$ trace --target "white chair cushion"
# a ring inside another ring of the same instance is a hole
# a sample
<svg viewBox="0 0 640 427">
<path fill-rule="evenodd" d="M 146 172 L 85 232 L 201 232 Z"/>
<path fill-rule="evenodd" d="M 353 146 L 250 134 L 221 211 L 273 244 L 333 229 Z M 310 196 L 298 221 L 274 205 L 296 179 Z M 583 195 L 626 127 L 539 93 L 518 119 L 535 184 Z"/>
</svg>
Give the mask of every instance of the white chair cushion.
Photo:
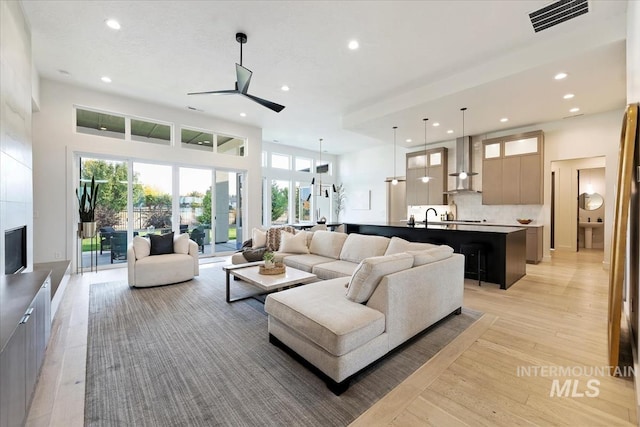
<svg viewBox="0 0 640 427">
<path fill-rule="evenodd" d="M 188 254 L 189 252 L 189 236 L 187 233 L 183 233 L 174 237 L 174 253 L 184 254 Z"/>
<path fill-rule="evenodd" d="M 135 256 L 137 260 L 143 259 L 144 258 L 150 256 L 151 245 L 149 240 L 145 238 L 136 235 L 133 239 L 133 247 L 135 252 Z"/>
<path fill-rule="evenodd" d="M 414 257 L 413 267 L 424 265 L 451 257 L 454 251 L 453 248 L 446 245 L 437 246 L 437 247 L 421 251 L 408 251 L 407 253 Z"/>
<path fill-rule="evenodd" d="M 252 231 L 252 249 L 261 248 L 266 246 L 267 240 L 266 234 L 266 230 L 261 230 L 257 228 L 253 228 Z"/>
<path fill-rule="evenodd" d="M 410 242 L 404 239 L 395 236 L 391 238 L 391 239 L 384 255 L 390 255 L 410 251 L 423 251 L 429 249 L 436 248 L 440 246 L 428 243 Z"/>
<path fill-rule="evenodd" d="M 414 260 L 412 255 L 405 253 L 399 253 L 397 254 L 367 258 L 361 262 L 353 274 L 348 286 L 346 295 L 348 299 L 358 303 L 363 303 L 367 301 L 373 293 L 383 277 L 389 274 L 408 269 L 412 267 Z"/>
<path fill-rule="evenodd" d="M 315 231 L 312 238 L 310 246 L 310 253 L 339 260 L 341 250 L 346 239 L 347 239 L 347 235 L 342 233 L 336 233 L 329 231 Z"/>
<path fill-rule="evenodd" d="M 388 237 L 356 234 L 348 234 L 340 253 L 340 260 L 359 263 L 366 258 L 380 256 L 384 255 L 390 240 Z"/>
<path fill-rule="evenodd" d="M 278 251 L 283 252 L 295 254 L 308 254 L 309 250 L 307 246 L 307 237 L 305 232 L 301 232 L 294 234 L 283 231 L 282 230 L 281 235 L 280 246 Z"/>
</svg>

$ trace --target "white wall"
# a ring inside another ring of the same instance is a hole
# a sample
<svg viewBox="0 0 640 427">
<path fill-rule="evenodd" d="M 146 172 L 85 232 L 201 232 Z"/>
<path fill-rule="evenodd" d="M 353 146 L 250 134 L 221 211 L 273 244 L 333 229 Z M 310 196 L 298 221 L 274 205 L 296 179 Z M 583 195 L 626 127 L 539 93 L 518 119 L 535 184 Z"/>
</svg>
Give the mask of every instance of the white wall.
<svg viewBox="0 0 640 427">
<path fill-rule="evenodd" d="M 244 231 L 260 224 L 261 174 L 262 132 L 259 128 L 213 118 L 197 112 L 172 108 L 112 95 L 62 83 L 43 79 L 40 88 L 40 111 L 33 115 L 34 209 L 34 223 L 36 240 L 34 255 L 37 262 L 51 261 L 58 258 L 73 259 L 75 243 L 74 232 L 78 218 L 75 194 L 77 167 L 74 163 L 77 154 L 92 154 L 124 159 L 143 159 L 161 163 L 189 166 L 200 166 L 247 171 L 247 179 L 245 187 Z M 180 141 L 180 125 L 211 130 L 219 133 L 247 137 L 246 157 L 238 157 L 181 148 L 179 143 L 172 147 L 140 142 L 133 142 L 75 132 L 74 105 L 82 106 L 174 123 L 174 141 Z"/>
<path fill-rule="evenodd" d="M 27 225 L 27 271 L 33 268 L 33 238 L 34 234 L 32 208 L 33 204 L 32 167 L 32 142 L 31 127 L 32 123 L 31 100 L 32 71 L 31 52 L 31 34 L 18 1 L 1 1 L 0 6 L 0 133 L 0 255 L 0 274 L 4 274 L 5 263 L 4 230 Z"/>
</svg>

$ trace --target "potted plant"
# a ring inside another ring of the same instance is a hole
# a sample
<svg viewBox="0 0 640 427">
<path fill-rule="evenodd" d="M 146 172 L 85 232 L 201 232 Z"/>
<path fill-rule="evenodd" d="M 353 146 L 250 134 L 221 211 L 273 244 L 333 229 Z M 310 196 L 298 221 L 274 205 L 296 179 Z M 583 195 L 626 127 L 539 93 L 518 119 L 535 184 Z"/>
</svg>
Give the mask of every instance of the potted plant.
<svg viewBox="0 0 640 427">
<path fill-rule="evenodd" d="M 80 192 L 76 188 L 76 193 L 79 205 L 79 213 L 80 221 L 78 228 L 78 232 L 82 238 L 93 238 L 96 234 L 95 212 L 99 189 L 100 184 L 95 184 L 95 177 L 92 177 L 90 189 L 87 189 L 87 184 L 86 181 Z"/>
<path fill-rule="evenodd" d="M 263 260 L 265 261 L 265 268 L 273 268 L 275 265 L 274 258 L 275 260 L 275 255 L 274 253 L 270 251 L 266 251 L 263 256 Z"/>
</svg>

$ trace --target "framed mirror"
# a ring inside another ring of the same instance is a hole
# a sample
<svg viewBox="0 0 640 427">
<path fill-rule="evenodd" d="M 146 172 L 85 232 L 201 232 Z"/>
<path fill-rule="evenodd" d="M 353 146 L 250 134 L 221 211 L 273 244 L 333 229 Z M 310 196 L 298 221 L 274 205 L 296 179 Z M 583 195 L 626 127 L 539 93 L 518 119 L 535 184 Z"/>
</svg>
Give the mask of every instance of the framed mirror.
<svg viewBox="0 0 640 427">
<path fill-rule="evenodd" d="M 602 206 L 604 202 L 604 198 L 598 193 L 594 193 L 590 194 L 586 193 L 581 193 L 579 197 L 578 203 L 580 208 L 588 211 L 592 211 L 598 209 Z"/>
</svg>

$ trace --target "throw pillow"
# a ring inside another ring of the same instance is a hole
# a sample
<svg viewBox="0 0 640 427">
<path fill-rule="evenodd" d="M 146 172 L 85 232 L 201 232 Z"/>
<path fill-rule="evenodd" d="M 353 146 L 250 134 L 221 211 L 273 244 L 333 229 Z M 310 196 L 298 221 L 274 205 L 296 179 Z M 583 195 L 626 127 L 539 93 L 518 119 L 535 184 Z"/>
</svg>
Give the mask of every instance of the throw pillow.
<svg viewBox="0 0 640 427">
<path fill-rule="evenodd" d="M 400 271 L 411 268 L 413 264 L 413 256 L 406 253 L 366 258 L 360 263 L 354 272 L 349 283 L 346 295 L 348 299 L 358 303 L 365 303 L 369 299 L 384 276 Z"/>
<path fill-rule="evenodd" d="M 138 236 L 133 237 L 133 246 L 135 254 L 136 260 L 139 260 L 146 257 L 150 255 L 150 251 L 151 247 L 150 242 L 148 239 Z"/>
<path fill-rule="evenodd" d="M 384 255 L 388 255 L 410 251 L 419 251 L 438 247 L 440 246 L 428 243 L 410 242 L 404 239 L 395 236 L 391 238 Z"/>
<path fill-rule="evenodd" d="M 189 234 L 185 233 L 180 234 L 174 238 L 173 249 L 175 253 L 185 254 L 189 254 Z"/>
<path fill-rule="evenodd" d="M 282 227 L 273 227 L 268 229 L 266 233 L 266 247 L 268 251 L 278 251 L 280 246 L 281 232 L 284 231 L 294 234 L 296 233 L 295 228 L 288 226 Z"/>
<path fill-rule="evenodd" d="M 407 251 L 408 254 L 414 257 L 413 267 L 415 267 L 427 264 L 441 260 L 449 258 L 453 253 L 453 248 L 446 245 L 442 245 L 434 248 L 421 251 Z"/>
<path fill-rule="evenodd" d="M 264 230 L 253 228 L 252 231 L 252 249 L 262 248 L 266 246 L 267 242 L 267 232 Z"/>
<path fill-rule="evenodd" d="M 281 252 L 301 254 L 305 254 L 309 252 L 307 245 L 307 237 L 305 232 L 300 232 L 296 234 L 292 234 L 284 231 L 281 234 L 281 238 L 279 250 Z"/>
<path fill-rule="evenodd" d="M 162 235 L 156 235 L 154 234 L 150 235 L 151 246 L 150 253 L 152 255 L 170 254 L 174 252 L 173 242 L 174 238 L 174 232 L 172 232 Z"/>
</svg>

